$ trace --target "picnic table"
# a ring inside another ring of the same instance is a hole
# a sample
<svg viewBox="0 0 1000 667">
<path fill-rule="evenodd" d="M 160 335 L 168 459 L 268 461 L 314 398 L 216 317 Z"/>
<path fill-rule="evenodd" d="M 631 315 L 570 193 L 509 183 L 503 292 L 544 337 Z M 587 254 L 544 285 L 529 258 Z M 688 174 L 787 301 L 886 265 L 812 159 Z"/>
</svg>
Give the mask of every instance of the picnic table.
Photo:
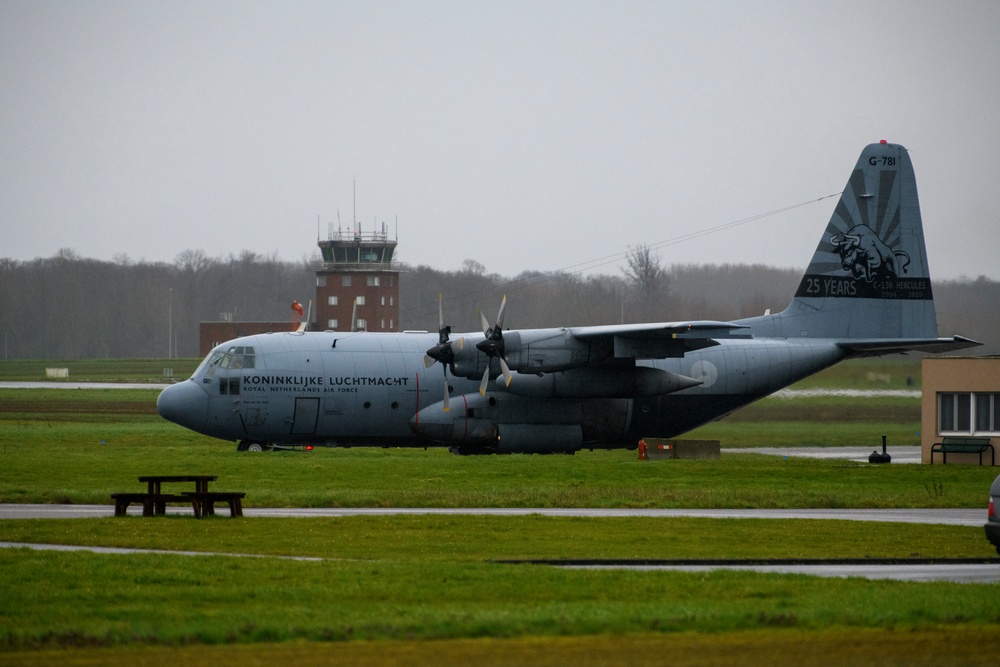
<svg viewBox="0 0 1000 667">
<path fill-rule="evenodd" d="M 115 503 L 115 516 L 125 516 L 128 506 L 132 503 L 141 503 L 143 507 L 143 516 L 165 515 L 167 503 L 182 503 L 191 505 L 196 518 L 214 514 L 214 503 L 219 502 L 227 502 L 232 517 L 242 516 L 242 499 L 246 494 L 242 492 L 229 492 L 209 491 L 209 483 L 218 480 L 216 475 L 158 475 L 154 476 L 140 476 L 137 481 L 147 483 L 147 491 L 143 493 L 116 493 L 111 496 Z M 178 484 L 194 482 L 194 491 L 184 491 L 172 493 L 164 493 L 163 484 Z"/>
</svg>

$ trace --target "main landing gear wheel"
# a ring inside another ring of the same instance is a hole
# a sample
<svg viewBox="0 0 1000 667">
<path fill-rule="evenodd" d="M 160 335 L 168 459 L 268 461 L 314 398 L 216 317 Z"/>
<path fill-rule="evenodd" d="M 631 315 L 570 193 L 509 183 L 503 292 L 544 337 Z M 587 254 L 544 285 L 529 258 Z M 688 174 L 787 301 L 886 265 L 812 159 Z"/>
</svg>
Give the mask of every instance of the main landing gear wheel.
<svg viewBox="0 0 1000 667">
<path fill-rule="evenodd" d="M 262 443 L 254 441 L 245 441 L 239 441 L 237 448 L 237 451 L 244 452 L 260 452 L 267 451 L 268 448 Z"/>
</svg>

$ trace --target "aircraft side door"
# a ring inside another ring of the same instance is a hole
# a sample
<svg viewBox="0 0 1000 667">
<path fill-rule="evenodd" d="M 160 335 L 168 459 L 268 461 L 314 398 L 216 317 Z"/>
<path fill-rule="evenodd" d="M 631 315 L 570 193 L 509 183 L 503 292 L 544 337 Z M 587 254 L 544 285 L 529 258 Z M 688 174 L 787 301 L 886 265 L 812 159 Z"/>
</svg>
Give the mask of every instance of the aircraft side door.
<svg viewBox="0 0 1000 667">
<path fill-rule="evenodd" d="M 296 435 L 310 435 L 315 433 L 319 415 L 320 397 L 296 397 L 291 430 L 291 434 Z"/>
</svg>

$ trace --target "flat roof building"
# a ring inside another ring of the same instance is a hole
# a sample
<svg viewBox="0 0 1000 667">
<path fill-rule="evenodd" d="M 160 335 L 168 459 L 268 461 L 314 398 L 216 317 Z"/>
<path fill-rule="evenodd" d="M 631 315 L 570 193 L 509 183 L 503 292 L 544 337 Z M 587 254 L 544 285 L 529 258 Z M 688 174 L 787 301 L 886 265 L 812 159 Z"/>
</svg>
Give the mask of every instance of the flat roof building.
<svg viewBox="0 0 1000 667">
<path fill-rule="evenodd" d="M 923 463 L 932 464 L 932 447 L 946 438 L 980 438 L 992 445 L 993 450 L 1000 448 L 1000 356 L 950 357 L 926 358 L 922 360 L 921 457 Z M 988 465 L 999 458 L 994 451 L 984 451 L 980 460 L 980 453 L 947 453 L 947 463 L 967 463 Z M 944 458 L 941 452 L 933 452 L 933 464 L 942 463 Z"/>
<path fill-rule="evenodd" d="M 399 272 L 392 259 L 398 241 L 387 238 L 384 225 L 382 232 L 340 231 L 318 242 L 323 258 L 323 267 L 316 274 L 316 327 L 321 330 L 390 332 L 399 330 Z"/>
</svg>

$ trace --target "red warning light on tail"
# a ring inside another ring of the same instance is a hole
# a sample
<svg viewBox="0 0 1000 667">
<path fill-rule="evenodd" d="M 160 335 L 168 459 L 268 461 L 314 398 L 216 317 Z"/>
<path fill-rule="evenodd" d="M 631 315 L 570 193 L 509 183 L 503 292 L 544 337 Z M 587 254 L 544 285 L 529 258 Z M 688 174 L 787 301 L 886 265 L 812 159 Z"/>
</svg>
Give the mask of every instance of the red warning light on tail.
<svg viewBox="0 0 1000 667">
<path fill-rule="evenodd" d="M 887 140 L 883 140 L 885 139 L 881 140 L 880 139 L 880 144 L 884 145 L 888 143 Z"/>
</svg>

